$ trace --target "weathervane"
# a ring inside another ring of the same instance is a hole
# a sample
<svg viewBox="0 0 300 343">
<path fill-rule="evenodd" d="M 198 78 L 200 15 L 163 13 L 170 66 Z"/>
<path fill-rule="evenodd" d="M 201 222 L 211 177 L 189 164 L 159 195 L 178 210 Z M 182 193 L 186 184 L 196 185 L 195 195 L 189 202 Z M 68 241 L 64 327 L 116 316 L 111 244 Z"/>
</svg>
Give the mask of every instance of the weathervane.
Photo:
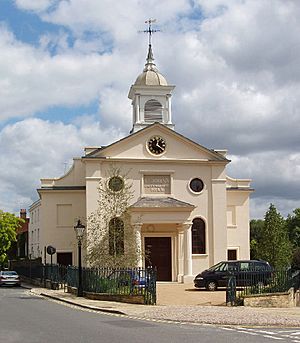
<svg viewBox="0 0 300 343">
<path fill-rule="evenodd" d="M 150 18 L 144 22 L 149 25 L 147 30 L 144 30 L 141 32 L 148 33 L 149 45 L 151 45 L 151 38 L 153 33 L 158 32 L 161 30 L 154 29 L 152 28 L 152 24 L 156 22 L 156 19 L 152 19 Z"/>
</svg>

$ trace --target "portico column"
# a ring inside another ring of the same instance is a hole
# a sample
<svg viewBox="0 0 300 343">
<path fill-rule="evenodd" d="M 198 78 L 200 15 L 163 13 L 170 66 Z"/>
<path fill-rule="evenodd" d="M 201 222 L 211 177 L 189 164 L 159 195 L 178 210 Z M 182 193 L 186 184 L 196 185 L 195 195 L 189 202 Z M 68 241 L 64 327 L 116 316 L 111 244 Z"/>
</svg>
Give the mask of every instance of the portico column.
<svg viewBox="0 0 300 343">
<path fill-rule="evenodd" d="M 167 94 L 167 114 L 168 112 L 167 122 L 168 124 L 172 124 L 171 109 L 171 94 Z"/>
<path fill-rule="evenodd" d="M 141 223 L 137 223 L 135 224 L 134 224 L 136 239 L 136 245 L 139 256 L 138 259 L 138 264 L 137 266 L 141 268 L 143 267 L 142 252 L 142 244 L 141 229 L 143 224 Z"/>
<path fill-rule="evenodd" d="M 178 230 L 178 272 L 177 281 L 179 282 L 183 282 L 184 272 L 184 229 L 181 225 L 177 230 Z"/>
<path fill-rule="evenodd" d="M 140 123 L 140 94 L 138 94 L 136 95 L 135 104 L 135 113 L 136 111 L 135 121 L 136 123 Z"/>
<path fill-rule="evenodd" d="M 192 223 L 184 223 L 184 268 L 184 282 L 188 282 L 192 281 L 192 258 L 191 243 L 192 245 L 191 238 L 191 229 Z"/>
</svg>

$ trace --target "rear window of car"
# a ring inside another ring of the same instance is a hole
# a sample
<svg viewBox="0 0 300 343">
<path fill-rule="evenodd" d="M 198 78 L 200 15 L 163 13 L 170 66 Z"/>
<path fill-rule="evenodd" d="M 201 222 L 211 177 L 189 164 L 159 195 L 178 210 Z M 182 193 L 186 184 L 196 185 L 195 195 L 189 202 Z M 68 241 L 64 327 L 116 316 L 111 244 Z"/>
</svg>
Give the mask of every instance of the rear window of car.
<svg viewBox="0 0 300 343">
<path fill-rule="evenodd" d="M 14 271 L 2 271 L 1 274 L 4 275 L 12 276 L 13 275 L 19 275 Z"/>
<path fill-rule="evenodd" d="M 240 262 L 240 270 L 243 271 L 249 271 L 250 269 L 250 263 L 248 262 Z"/>
</svg>

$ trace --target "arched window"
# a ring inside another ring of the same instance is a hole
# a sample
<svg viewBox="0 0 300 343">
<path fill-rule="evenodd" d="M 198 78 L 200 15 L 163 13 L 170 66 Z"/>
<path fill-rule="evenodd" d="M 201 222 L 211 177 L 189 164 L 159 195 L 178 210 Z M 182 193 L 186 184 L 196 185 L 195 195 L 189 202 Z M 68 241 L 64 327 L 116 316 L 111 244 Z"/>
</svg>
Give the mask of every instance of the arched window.
<svg viewBox="0 0 300 343">
<path fill-rule="evenodd" d="M 200 218 L 195 218 L 193 221 L 192 227 L 191 232 L 192 230 L 192 254 L 204 254 L 206 253 L 205 234 L 205 222 Z"/>
<path fill-rule="evenodd" d="M 162 122 L 162 104 L 158 101 L 154 99 L 149 99 L 145 104 L 144 110 L 144 114 L 145 122 Z"/>
<path fill-rule="evenodd" d="M 123 255 L 124 253 L 124 222 L 119 218 L 115 217 L 110 220 L 109 225 L 109 254 L 115 256 Z"/>
</svg>

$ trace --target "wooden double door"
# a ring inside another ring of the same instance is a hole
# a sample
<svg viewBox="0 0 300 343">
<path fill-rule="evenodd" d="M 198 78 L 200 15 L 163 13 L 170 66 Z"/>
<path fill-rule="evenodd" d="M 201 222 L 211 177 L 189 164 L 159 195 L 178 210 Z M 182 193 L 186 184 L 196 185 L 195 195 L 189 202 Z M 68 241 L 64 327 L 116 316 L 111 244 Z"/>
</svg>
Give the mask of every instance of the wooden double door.
<svg viewBox="0 0 300 343">
<path fill-rule="evenodd" d="M 157 271 L 157 281 L 172 281 L 172 267 L 171 244 L 171 237 L 145 237 L 145 247 L 146 253 L 145 266 L 147 267 L 151 266 L 156 267 Z"/>
</svg>

